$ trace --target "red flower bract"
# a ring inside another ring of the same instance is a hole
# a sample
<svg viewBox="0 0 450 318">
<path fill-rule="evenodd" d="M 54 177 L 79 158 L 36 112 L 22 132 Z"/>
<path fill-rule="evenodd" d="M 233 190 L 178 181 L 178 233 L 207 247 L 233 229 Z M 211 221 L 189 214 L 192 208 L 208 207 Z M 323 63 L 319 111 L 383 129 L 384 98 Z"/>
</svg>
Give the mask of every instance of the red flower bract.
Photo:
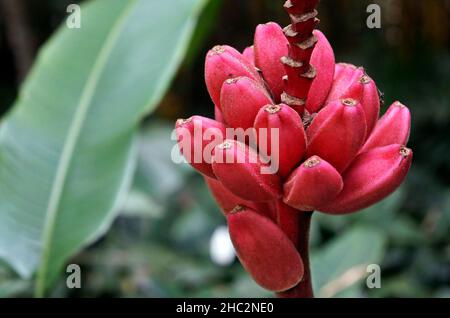
<svg viewBox="0 0 450 318">
<path fill-rule="evenodd" d="M 285 5 L 293 24 L 283 29 L 275 22 L 259 25 L 256 29 L 254 44 L 241 53 L 229 46 L 216 46 L 207 54 L 205 69 L 206 84 L 215 108 L 215 120 L 195 116 L 191 120 L 178 122 L 177 129 L 182 153 L 192 155 L 194 150 L 183 151 L 181 128 L 192 131 L 195 123 L 203 123 L 203 129 L 214 128 L 217 139 L 203 138 L 194 145 L 206 153 L 204 162 L 192 162 L 192 166 L 205 176 L 208 185 L 228 220 L 232 240 L 243 265 L 260 285 L 270 290 L 279 292 L 288 291 L 282 295 L 313 296 L 303 284 L 310 284 L 307 243 L 310 210 L 333 214 L 352 213 L 380 201 L 397 189 L 404 180 L 412 162 L 412 151 L 405 146 L 409 138 L 411 114 L 406 106 L 396 101 L 380 119 L 380 94 L 374 81 L 363 68 L 344 63 L 335 64 L 333 49 L 323 33 L 313 28 L 318 24 L 316 5 L 318 0 L 288 0 Z M 244 139 L 238 139 L 235 135 L 229 136 L 224 132 L 228 128 L 250 130 Z M 258 138 L 252 144 L 251 137 Z"/>
</svg>

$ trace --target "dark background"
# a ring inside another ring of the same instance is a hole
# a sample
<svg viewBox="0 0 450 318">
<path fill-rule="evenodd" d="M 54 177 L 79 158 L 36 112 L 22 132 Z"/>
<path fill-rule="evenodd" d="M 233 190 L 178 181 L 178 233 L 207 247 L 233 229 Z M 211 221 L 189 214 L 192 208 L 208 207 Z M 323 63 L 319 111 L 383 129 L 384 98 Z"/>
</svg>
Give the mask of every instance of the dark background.
<svg viewBox="0 0 450 318">
<path fill-rule="evenodd" d="M 320 28 L 327 36 L 334 49 L 337 61 L 364 66 L 385 96 L 386 107 L 397 99 L 411 108 L 412 116 L 412 131 L 409 146 L 414 152 L 414 163 L 405 185 L 382 205 L 354 216 L 343 217 L 315 216 L 312 242 L 314 252 L 321 253 L 328 245 L 351 229 L 357 227 L 374 229 L 383 237 L 384 243 L 380 258 L 383 284 L 380 290 L 368 290 L 358 284 L 329 296 L 396 297 L 450 297 L 450 51 L 450 0 L 429 0 L 425 1 L 399 0 L 362 1 L 358 0 L 322 0 L 319 8 Z M 217 44 L 229 44 L 241 50 L 251 44 L 256 24 L 274 21 L 284 26 L 288 24 L 288 19 L 282 8 L 283 0 L 212 0 L 203 14 L 187 56 L 170 90 L 155 113 L 148 117 L 142 125 L 144 148 L 129 204 L 106 237 L 74 258 L 74 262 L 81 264 L 87 273 L 82 290 L 69 292 L 61 287 L 54 291 L 55 296 L 143 296 L 147 297 L 174 296 L 269 296 L 251 281 L 236 260 L 231 266 L 221 267 L 210 261 L 208 246 L 211 234 L 217 226 L 225 223 L 199 176 L 187 167 L 174 167 L 163 154 L 168 153 L 173 143 L 167 137 L 176 118 L 199 114 L 212 118 L 213 108 L 206 91 L 203 76 L 204 57 L 208 49 Z M 28 71 L 39 48 L 51 35 L 65 17 L 67 4 L 80 1 L 56 0 L 0 0 L 0 117 L 11 107 L 17 95 L 18 87 Z M 22 281 L 7 269 L 0 269 L 0 296 L 29 296 L 30 283 Z M 366 25 L 366 6 L 375 2 L 382 7 L 382 28 L 370 30 Z M 332 272 L 336 263 L 322 265 Z"/>
</svg>

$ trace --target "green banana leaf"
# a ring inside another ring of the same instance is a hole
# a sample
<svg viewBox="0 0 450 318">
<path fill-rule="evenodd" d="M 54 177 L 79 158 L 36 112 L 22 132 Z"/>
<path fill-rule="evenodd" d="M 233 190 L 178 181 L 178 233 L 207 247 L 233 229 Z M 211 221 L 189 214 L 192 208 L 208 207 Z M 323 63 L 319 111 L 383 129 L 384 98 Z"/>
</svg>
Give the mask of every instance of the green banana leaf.
<svg viewBox="0 0 450 318">
<path fill-rule="evenodd" d="M 0 126 L 0 257 L 10 264 L 23 278 L 30 278 L 37 270 L 36 295 L 41 297 L 55 280 L 69 257 L 107 231 L 129 187 L 135 161 L 135 133 L 140 119 L 155 107 L 167 88 L 185 53 L 200 11 L 206 0 L 94 0 L 85 2 L 81 7 L 81 28 L 68 28 L 64 22 L 56 34 L 41 50 L 35 65 L 20 92 L 17 102 Z"/>
<path fill-rule="evenodd" d="M 368 275 L 367 266 L 373 264 L 380 265 L 384 255 L 386 241 L 382 233 L 372 227 L 366 226 L 356 226 L 345 232 L 322 248 L 313 252 L 311 258 L 311 263 L 313 283 L 314 290 L 317 297 L 342 297 L 346 296 L 351 297 L 360 297 L 361 287 L 361 283 Z"/>
</svg>

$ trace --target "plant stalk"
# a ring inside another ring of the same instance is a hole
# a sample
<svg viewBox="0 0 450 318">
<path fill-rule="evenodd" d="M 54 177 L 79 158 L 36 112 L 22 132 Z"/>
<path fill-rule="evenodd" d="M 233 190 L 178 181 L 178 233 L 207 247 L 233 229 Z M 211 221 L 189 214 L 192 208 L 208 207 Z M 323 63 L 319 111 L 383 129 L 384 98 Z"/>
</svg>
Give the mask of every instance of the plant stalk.
<svg viewBox="0 0 450 318">
<path fill-rule="evenodd" d="M 304 274 L 302 280 L 298 285 L 291 289 L 283 292 L 277 293 L 277 296 L 281 298 L 312 298 L 314 297 L 312 285 L 309 255 L 309 245 L 310 225 L 313 211 L 299 211 L 292 208 L 282 202 L 278 202 L 278 224 L 293 242 L 299 253 L 303 262 L 304 268 Z"/>
<path fill-rule="evenodd" d="M 282 58 L 282 62 L 285 66 L 286 76 L 284 79 L 285 85 L 285 89 L 282 97 L 282 101 L 302 113 L 304 108 L 310 87 L 316 75 L 316 71 L 310 62 L 311 56 L 317 41 L 313 32 L 320 20 L 316 18 L 318 13 L 316 9 L 319 0 L 287 0 L 284 7 L 290 18 L 291 22 L 284 30 L 285 35 L 289 43 L 289 51 L 288 56 Z"/>
</svg>

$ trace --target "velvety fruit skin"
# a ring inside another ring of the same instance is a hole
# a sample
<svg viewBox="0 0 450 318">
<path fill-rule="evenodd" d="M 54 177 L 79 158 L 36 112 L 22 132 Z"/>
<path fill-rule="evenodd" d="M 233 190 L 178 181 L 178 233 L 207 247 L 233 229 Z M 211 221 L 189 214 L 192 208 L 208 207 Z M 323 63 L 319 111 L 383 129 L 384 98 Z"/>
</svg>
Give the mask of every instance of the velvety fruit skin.
<svg viewBox="0 0 450 318">
<path fill-rule="evenodd" d="M 259 149 L 268 155 L 272 155 L 272 160 L 277 160 L 279 164 L 279 175 L 286 178 L 290 173 L 300 162 L 306 150 L 306 135 L 303 126 L 302 120 L 298 113 L 288 106 L 283 104 L 278 105 L 271 105 L 261 108 L 255 120 L 254 128 L 260 133 L 264 127 L 267 132 L 267 136 L 258 135 L 258 140 L 263 142 L 265 146 L 260 145 Z M 271 133 L 273 129 L 278 129 L 278 140 L 272 140 Z M 277 142 L 278 146 L 278 151 L 272 152 L 271 148 L 272 142 Z M 267 153 L 264 150 L 262 149 L 267 147 Z"/>
<path fill-rule="evenodd" d="M 281 100 L 281 95 L 284 89 L 284 84 L 282 79 L 285 74 L 284 67 L 280 60 L 284 56 L 288 54 L 288 42 L 281 27 L 277 24 L 272 22 L 259 25 L 256 29 L 254 40 L 255 46 L 255 65 L 260 69 L 265 80 L 271 89 L 274 100 L 278 104 Z"/>
<path fill-rule="evenodd" d="M 250 46 L 245 49 L 242 54 L 245 60 L 251 65 L 255 66 L 255 55 L 254 46 Z"/>
<path fill-rule="evenodd" d="M 248 207 L 253 210 L 275 221 L 276 216 L 272 207 L 265 203 L 261 203 L 245 200 L 235 195 L 230 191 L 219 181 L 215 179 L 205 176 L 204 178 L 207 185 L 216 201 L 221 208 L 224 215 L 226 215 L 239 205 Z"/>
<path fill-rule="evenodd" d="M 364 90 L 364 85 L 361 81 L 361 79 L 365 74 L 363 69 L 350 64 L 340 63 L 335 65 L 335 70 L 333 84 L 327 98 L 326 104 L 327 104 L 333 101 L 340 100 L 348 98 L 353 99 L 360 102 L 362 98 Z"/>
<path fill-rule="evenodd" d="M 265 88 L 258 84 L 256 81 L 246 77 L 238 77 L 236 78 L 226 80 L 223 85 L 221 91 L 221 102 L 223 119 L 230 127 L 247 129 L 252 127 L 256 116 L 261 108 L 266 105 L 273 103 Z"/>
<path fill-rule="evenodd" d="M 394 191 L 403 181 L 411 165 L 413 154 L 411 150 L 401 145 L 394 144 L 388 146 L 377 148 L 359 155 L 343 176 L 344 182 L 344 188 L 337 198 L 330 203 L 317 209 L 320 211 L 332 214 L 344 214 L 353 212 L 367 207 L 383 199 Z"/>
<path fill-rule="evenodd" d="M 228 140 L 215 148 L 212 165 L 214 173 L 218 180 L 229 190 L 236 195 L 244 199 L 259 202 L 267 202 L 281 197 L 281 181 L 278 175 L 274 174 L 263 174 L 262 167 L 268 166 L 261 162 L 256 152 L 246 145 L 236 141 Z M 227 162 L 227 158 L 231 158 L 231 162 Z"/>
<path fill-rule="evenodd" d="M 343 181 L 341 176 L 334 167 L 324 160 L 317 156 L 313 156 L 306 161 L 295 170 L 284 184 L 284 194 L 283 201 L 290 206 L 302 211 L 313 211 L 318 207 L 330 202 L 343 190 Z"/>
<path fill-rule="evenodd" d="M 394 102 L 384 115 L 378 122 L 374 130 L 366 142 L 361 152 L 365 152 L 377 147 L 386 146 L 392 144 L 407 144 L 409 138 L 410 132 L 411 115 L 408 108 L 399 102 Z"/>
<path fill-rule="evenodd" d="M 302 278 L 304 270 L 302 261 L 300 256 L 294 245 L 275 223 L 268 219 L 249 209 L 244 208 L 228 214 L 227 218 L 230 236 L 238 256 L 243 266 L 260 286 L 269 290 L 277 292 L 288 290 L 298 284 Z"/>
<path fill-rule="evenodd" d="M 262 81 L 259 75 L 252 65 L 249 64 L 244 58 L 240 52 L 229 46 L 217 46 L 208 52 L 205 64 L 205 80 L 208 91 L 214 104 L 221 109 L 220 100 L 220 94 L 223 83 L 228 79 L 243 76 L 253 79 L 262 83 Z"/>
<path fill-rule="evenodd" d="M 212 160 L 212 151 L 215 146 L 223 142 L 226 134 L 226 127 L 220 122 L 200 116 L 194 116 L 186 120 L 181 119 L 176 122 L 176 130 L 177 138 L 181 153 L 182 153 L 192 167 L 193 167 L 199 172 L 207 176 L 215 178 L 215 176 L 211 166 Z M 185 149 L 185 136 L 190 141 L 187 149 Z M 206 139 L 207 135 L 205 133 L 207 129 L 211 135 L 211 139 Z M 204 151 L 207 146 L 211 151 Z M 196 148 L 198 153 L 196 155 Z"/>
<path fill-rule="evenodd" d="M 311 64 L 316 70 L 316 76 L 311 85 L 305 105 L 307 111 L 311 113 L 316 113 L 323 107 L 333 83 L 334 74 L 335 72 L 335 58 L 333 50 L 330 44 L 324 34 L 318 30 L 314 30 L 314 34 L 318 41 L 311 55 Z"/>
<path fill-rule="evenodd" d="M 221 110 L 216 106 L 214 108 L 214 116 L 215 120 L 221 123 L 225 123 L 224 120 Z"/>
<path fill-rule="evenodd" d="M 367 129 L 367 136 L 370 135 L 378 120 L 379 115 L 380 111 L 380 102 L 379 91 L 375 83 L 369 76 L 365 74 L 360 80 L 363 86 L 363 91 L 362 96 L 360 102 L 362 106 L 365 113 Z"/>
<path fill-rule="evenodd" d="M 238 205 L 246 206 L 254 210 L 257 210 L 256 204 L 251 201 L 245 200 L 235 195 L 224 186 L 223 186 L 221 182 L 213 178 L 207 177 L 205 175 L 205 181 L 208 187 L 216 200 L 216 201 L 221 208 L 223 213 L 226 215 L 231 211 Z"/>
<path fill-rule="evenodd" d="M 316 155 L 325 160 L 335 167 L 338 172 L 344 171 L 358 153 L 365 139 L 366 130 L 365 115 L 360 103 L 352 99 L 346 99 L 332 102 L 319 112 L 312 122 L 311 126 L 307 130 L 308 143 L 307 154 L 308 157 Z"/>
</svg>

